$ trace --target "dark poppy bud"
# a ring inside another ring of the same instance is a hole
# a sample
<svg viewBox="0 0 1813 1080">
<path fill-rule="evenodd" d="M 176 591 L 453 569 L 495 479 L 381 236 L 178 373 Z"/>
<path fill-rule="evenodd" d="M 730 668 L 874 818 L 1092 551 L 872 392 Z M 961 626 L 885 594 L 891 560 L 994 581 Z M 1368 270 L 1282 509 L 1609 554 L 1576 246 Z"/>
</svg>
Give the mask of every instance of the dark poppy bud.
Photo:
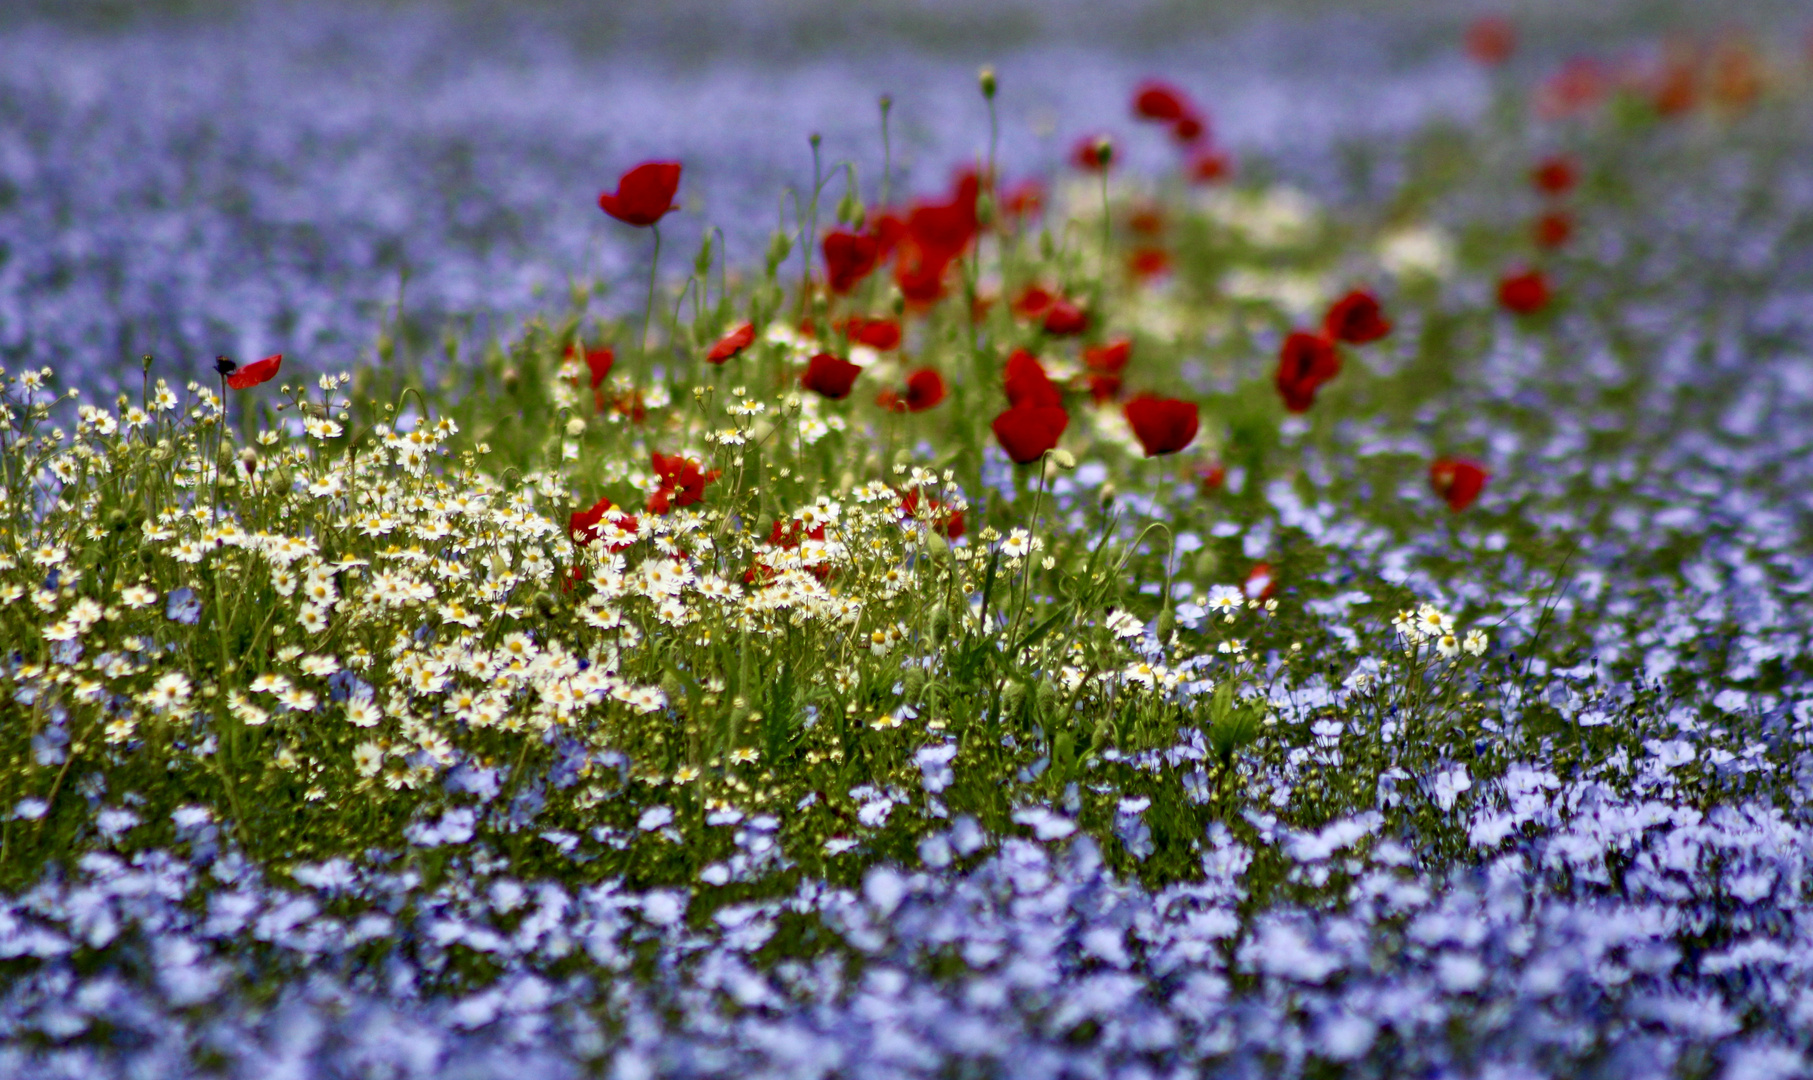
<svg viewBox="0 0 1813 1080">
<path fill-rule="evenodd" d="M 222 377 L 230 375 L 238 368 L 238 364 L 224 355 L 218 355 L 214 361 L 214 368 Z"/>
</svg>

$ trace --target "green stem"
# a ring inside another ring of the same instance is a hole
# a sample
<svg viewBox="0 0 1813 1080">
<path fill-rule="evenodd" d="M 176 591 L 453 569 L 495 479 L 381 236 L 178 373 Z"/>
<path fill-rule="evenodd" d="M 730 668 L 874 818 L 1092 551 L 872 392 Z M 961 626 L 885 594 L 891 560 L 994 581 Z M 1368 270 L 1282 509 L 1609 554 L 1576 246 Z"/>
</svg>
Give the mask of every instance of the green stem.
<svg viewBox="0 0 1813 1080">
<path fill-rule="evenodd" d="M 651 262 L 644 322 L 641 341 L 641 351 L 646 359 L 648 351 L 648 333 L 652 319 L 655 293 L 657 285 L 658 263 L 661 245 L 661 235 L 657 224 L 651 225 L 654 236 L 654 248 Z"/>
</svg>

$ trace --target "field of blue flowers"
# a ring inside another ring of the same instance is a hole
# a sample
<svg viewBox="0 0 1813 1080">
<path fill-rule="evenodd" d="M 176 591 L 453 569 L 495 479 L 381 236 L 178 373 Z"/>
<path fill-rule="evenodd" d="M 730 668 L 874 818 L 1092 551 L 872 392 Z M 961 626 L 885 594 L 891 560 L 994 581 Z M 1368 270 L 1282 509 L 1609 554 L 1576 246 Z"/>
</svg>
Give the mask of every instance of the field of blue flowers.
<svg viewBox="0 0 1813 1080">
<path fill-rule="evenodd" d="M 0 1077 L 1798 1077 L 1813 1073 L 1813 540 L 1813 51 L 1804 33 L 1661 36 L 1610 51 L 1534 56 L 1514 20 L 1476 19 L 1406 76 L 1402 110 L 1232 91 L 1188 68 L 1004 63 L 814 115 L 813 78 L 844 94 L 859 77 L 812 67 L 792 82 L 724 67 L 698 91 L 730 102 L 702 139 L 669 103 L 546 113 L 583 92 L 561 63 L 527 96 L 522 67 L 454 76 L 433 67 L 439 23 L 397 12 L 281 27 L 281 9 L 253 7 L 238 29 L 346 83 L 244 82 L 243 107 L 285 118 L 267 131 L 210 118 L 244 60 L 203 50 L 192 26 L 99 41 L 44 23 L 0 39 L 0 485 Z M 414 66 L 424 160 L 369 140 L 385 97 L 357 79 Z M 738 147 L 771 100 L 799 130 L 799 168 Z M 161 128 L 128 109 L 122 57 L 171 103 Z M 1253 119 L 1300 106 L 1321 150 L 1292 155 L 1292 129 Z"/>
</svg>

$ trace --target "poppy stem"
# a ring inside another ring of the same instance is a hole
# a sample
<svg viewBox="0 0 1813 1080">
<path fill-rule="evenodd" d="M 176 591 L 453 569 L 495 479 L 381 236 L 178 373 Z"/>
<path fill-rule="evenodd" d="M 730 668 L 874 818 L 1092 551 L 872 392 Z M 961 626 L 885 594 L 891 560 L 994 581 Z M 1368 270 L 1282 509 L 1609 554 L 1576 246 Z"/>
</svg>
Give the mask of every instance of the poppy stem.
<svg viewBox="0 0 1813 1080">
<path fill-rule="evenodd" d="M 883 94 L 879 100 L 881 119 L 881 130 L 884 153 L 884 166 L 880 200 L 882 206 L 886 207 L 889 203 L 891 188 L 891 148 L 888 123 L 892 102 L 891 95 Z"/>
<path fill-rule="evenodd" d="M 661 245 L 661 236 L 657 222 L 651 226 L 654 237 L 654 247 L 651 263 L 646 307 L 641 342 L 641 350 L 646 358 L 648 351 L 648 334 L 651 322 L 657 283 L 658 263 Z"/>
</svg>

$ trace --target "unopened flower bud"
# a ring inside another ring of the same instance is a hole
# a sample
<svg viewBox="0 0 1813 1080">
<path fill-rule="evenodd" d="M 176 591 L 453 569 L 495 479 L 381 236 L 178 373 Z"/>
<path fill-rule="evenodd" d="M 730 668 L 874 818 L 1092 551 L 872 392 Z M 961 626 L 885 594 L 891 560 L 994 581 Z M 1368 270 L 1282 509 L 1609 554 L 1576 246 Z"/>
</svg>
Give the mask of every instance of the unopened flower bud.
<svg viewBox="0 0 1813 1080">
<path fill-rule="evenodd" d="M 979 71 L 979 83 L 981 91 L 985 99 L 991 100 L 995 97 L 997 90 L 997 77 L 992 65 L 983 65 Z"/>
</svg>

